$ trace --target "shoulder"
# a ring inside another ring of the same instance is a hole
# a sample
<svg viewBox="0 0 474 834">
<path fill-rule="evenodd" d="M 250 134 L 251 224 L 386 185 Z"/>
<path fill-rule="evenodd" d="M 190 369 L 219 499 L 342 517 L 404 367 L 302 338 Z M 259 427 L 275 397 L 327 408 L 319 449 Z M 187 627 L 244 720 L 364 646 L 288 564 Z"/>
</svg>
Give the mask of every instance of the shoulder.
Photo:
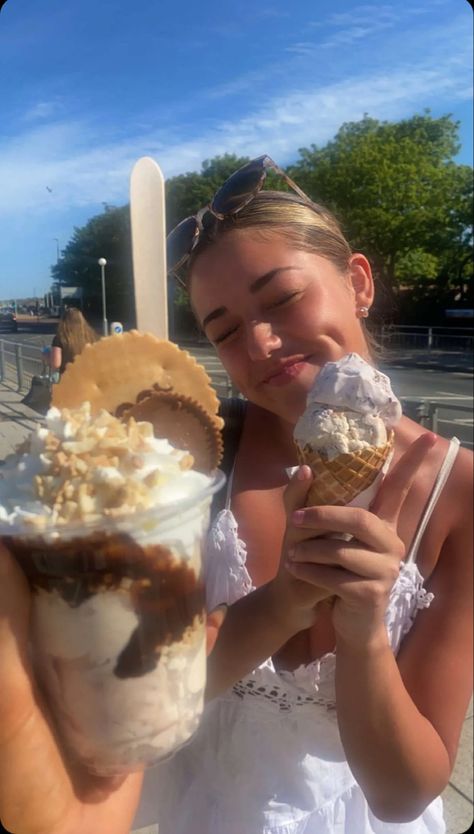
<svg viewBox="0 0 474 834">
<path fill-rule="evenodd" d="M 57 347 L 61 348 L 62 346 L 60 338 L 57 334 L 53 337 L 52 343 L 52 347 Z"/>
<path fill-rule="evenodd" d="M 459 451 L 440 498 L 439 507 L 439 514 L 446 519 L 445 549 L 449 549 L 451 569 L 459 566 L 461 570 L 467 561 L 472 564 L 473 534 L 473 495 L 474 489 L 473 468 L 474 458 L 472 452 L 461 447 Z"/>
<path fill-rule="evenodd" d="M 436 501 L 420 546 L 419 554 L 417 559 L 423 576 L 430 577 L 437 565 L 440 558 L 445 559 L 446 545 L 456 537 L 465 542 L 464 553 L 459 553 L 459 545 L 456 549 L 459 554 L 458 559 L 468 558 L 473 545 L 469 540 L 469 523 L 472 519 L 473 463 L 472 453 L 466 449 L 459 448 L 454 463 Z M 401 537 L 408 545 L 413 539 L 445 463 L 450 447 L 450 440 L 438 436 L 438 441 L 426 457 L 411 488 L 401 516 Z M 405 417 L 396 435 L 395 461 L 399 459 L 416 439 L 427 430 Z"/>
<path fill-rule="evenodd" d="M 459 610 L 465 601 L 467 608 L 472 608 L 473 550 L 474 541 L 473 534 L 473 454 L 462 446 L 458 451 L 456 458 L 437 503 L 433 520 L 432 528 L 436 538 L 431 540 L 431 546 L 439 545 L 439 555 L 429 582 L 431 590 L 449 606 Z"/>
</svg>

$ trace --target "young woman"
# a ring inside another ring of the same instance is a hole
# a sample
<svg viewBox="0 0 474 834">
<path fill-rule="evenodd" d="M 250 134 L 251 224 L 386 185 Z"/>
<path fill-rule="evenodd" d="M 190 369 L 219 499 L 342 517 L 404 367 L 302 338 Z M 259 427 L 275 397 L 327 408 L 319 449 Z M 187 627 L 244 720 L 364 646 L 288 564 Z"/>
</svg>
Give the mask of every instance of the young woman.
<svg viewBox="0 0 474 834">
<path fill-rule="evenodd" d="M 215 197 L 210 211 L 188 219 L 170 236 L 170 266 L 184 266 L 195 314 L 247 404 L 229 478 L 225 506 L 211 526 L 206 563 L 209 608 L 228 602 L 228 611 L 209 661 L 209 703 L 196 737 L 170 760 L 147 772 L 135 826 L 159 822 L 160 834 L 384 834 L 399 832 L 439 834 L 445 830 L 439 796 L 449 779 L 471 689 L 472 589 L 471 454 L 403 417 L 396 429 L 395 453 L 389 471 L 370 511 L 344 507 L 303 508 L 312 475 L 302 466 L 288 483 L 287 469 L 296 463 L 292 430 L 305 405 L 306 394 L 323 364 L 353 351 L 372 361 L 363 320 L 373 301 L 373 281 L 367 258 L 351 251 L 332 215 L 303 196 L 259 191 L 270 160 L 262 157 L 232 177 Z M 89 782 L 67 771 L 30 677 L 25 651 L 27 598 L 22 578 L 6 554 L 1 560 L 0 635 L 0 815 L 22 834 L 77 834 L 90 831 L 118 834 L 129 830 L 141 788 L 141 776 L 131 776 L 119 785 Z M 351 534 L 350 542 L 323 535 L 328 532 Z"/>
<path fill-rule="evenodd" d="M 99 337 L 89 325 L 80 310 L 76 308 L 67 308 L 63 314 L 52 342 L 50 357 L 50 362 L 52 371 L 62 375 L 67 364 L 72 361 L 77 354 L 81 353 L 86 344 L 96 342 Z"/>
</svg>

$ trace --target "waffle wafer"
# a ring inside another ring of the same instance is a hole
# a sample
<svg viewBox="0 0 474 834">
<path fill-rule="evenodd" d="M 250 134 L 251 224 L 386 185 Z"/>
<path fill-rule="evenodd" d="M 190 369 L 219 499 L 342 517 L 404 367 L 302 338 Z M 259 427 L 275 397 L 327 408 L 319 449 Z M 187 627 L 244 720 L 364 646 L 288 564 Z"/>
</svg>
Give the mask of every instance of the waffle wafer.
<svg viewBox="0 0 474 834">
<path fill-rule="evenodd" d="M 193 399 L 214 419 L 218 428 L 222 428 L 223 422 L 217 415 L 219 402 L 205 369 L 186 351 L 169 341 L 161 340 L 150 334 L 133 330 L 122 334 L 110 336 L 88 345 L 67 367 L 59 383 L 53 387 L 52 406 L 74 408 L 86 401 L 90 402 L 92 414 L 103 408 L 113 414 L 121 404 L 134 405 L 143 393 L 151 389 L 170 392 Z"/>
<path fill-rule="evenodd" d="M 121 407 L 120 419 L 125 422 L 132 416 L 136 422 L 151 422 L 156 437 L 164 437 L 175 447 L 189 452 L 194 457 L 194 469 L 209 474 L 217 467 L 222 457 L 223 449 L 222 438 L 215 419 L 211 418 L 207 411 L 193 399 L 170 392 L 162 392 L 154 391 L 141 398 L 139 402 L 127 408 Z"/>
</svg>

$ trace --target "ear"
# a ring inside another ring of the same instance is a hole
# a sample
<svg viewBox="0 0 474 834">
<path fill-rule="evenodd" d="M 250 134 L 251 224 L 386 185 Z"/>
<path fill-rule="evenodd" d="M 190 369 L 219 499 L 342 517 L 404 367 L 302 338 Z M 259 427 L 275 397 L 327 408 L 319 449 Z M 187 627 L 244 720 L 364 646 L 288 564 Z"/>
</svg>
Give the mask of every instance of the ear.
<svg viewBox="0 0 474 834">
<path fill-rule="evenodd" d="M 354 253 L 349 260 L 349 279 L 353 289 L 355 297 L 356 308 L 363 307 L 370 309 L 374 299 L 374 285 L 371 267 L 366 257 L 360 253 Z"/>
</svg>

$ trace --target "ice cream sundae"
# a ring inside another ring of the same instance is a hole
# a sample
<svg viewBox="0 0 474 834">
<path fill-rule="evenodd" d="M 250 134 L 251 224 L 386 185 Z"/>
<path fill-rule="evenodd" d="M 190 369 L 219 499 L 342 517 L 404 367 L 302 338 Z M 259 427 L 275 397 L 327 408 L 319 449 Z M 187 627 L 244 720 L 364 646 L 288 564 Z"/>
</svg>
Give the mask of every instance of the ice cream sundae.
<svg viewBox="0 0 474 834">
<path fill-rule="evenodd" d="M 81 375 L 80 404 L 61 405 L 60 382 L 55 406 L 16 454 L 6 460 L 0 481 L 0 535 L 26 573 L 32 591 L 31 654 L 67 753 L 80 760 L 89 770 L 102 775 L 125 773 L 161 760 L 187 741 L 197 727 L 202 710 L 205 681 L 205 627 L 204 594 L 201 573 L 201 541 L 207 526 L 211 497 L 224 479 L 216 470 L 221 451 L 217 408 L 208 390 L 205 406 L 173 388 L 173 372 L 166 379 L 149 374 L 147 390 L 135 391 L 126 372 L 115 390 L 115 402 L 97 403 L 102 396 L 99 380 L 108 338 L 88 347 L 94 351 L 96 374 Z M 202 388 L 202 370 L 188 375 L 190 391 Z M 160 353 L 169 356 L 168 344 L 154 340 L 156 367 Z M 126 334 L 125 347 L 141 342 L 142 334 Z M 170 421 L 180 444 L 166 437 Z M 173 359 L 191 368 L 186 356 L 177 358 L 172 349 Z M 146 403 L 147 421 L 136 411 Z M 202 462 L 197 470 L 193 446 Z M 92 397 L 82 399 L 88 388 Z"/>
</svg>

